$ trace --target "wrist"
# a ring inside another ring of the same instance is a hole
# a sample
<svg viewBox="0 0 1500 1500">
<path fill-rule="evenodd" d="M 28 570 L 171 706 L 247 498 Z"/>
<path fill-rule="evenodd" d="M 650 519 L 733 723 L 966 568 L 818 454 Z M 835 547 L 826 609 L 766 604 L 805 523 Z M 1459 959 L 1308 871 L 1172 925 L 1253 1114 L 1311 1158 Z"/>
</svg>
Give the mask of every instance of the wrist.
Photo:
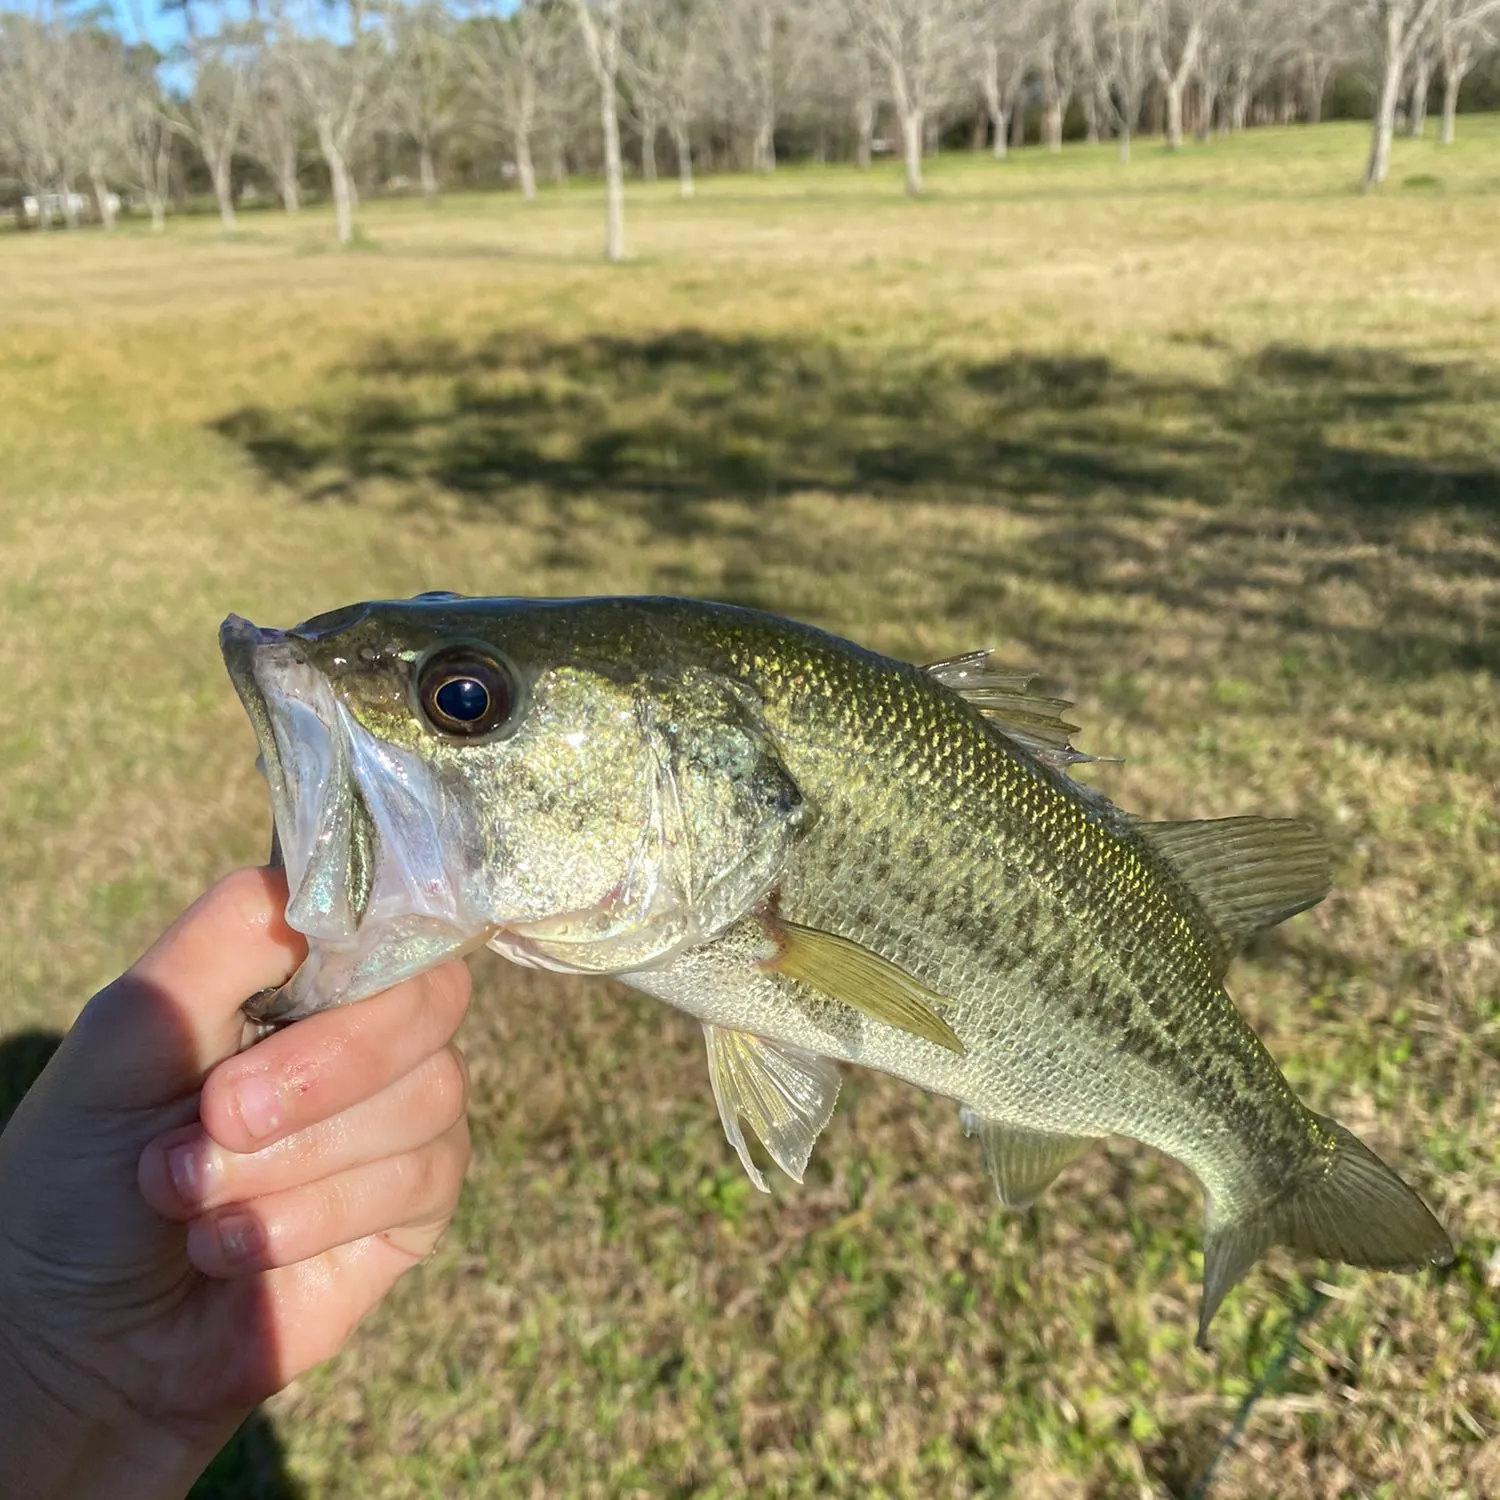
<svg viewBox="0 0 1500 1500">
<path fill-rule="evenodd" d="M 6 1500 L 182 1500 L 232 1430 L 190 1438 L 132 1409 L 122 1398 L 107 1399 L 90 1379 L 76 1380 L 43 1358 L 24 1357 L 0 1324 L 0 1471 Z"/>
</svg>

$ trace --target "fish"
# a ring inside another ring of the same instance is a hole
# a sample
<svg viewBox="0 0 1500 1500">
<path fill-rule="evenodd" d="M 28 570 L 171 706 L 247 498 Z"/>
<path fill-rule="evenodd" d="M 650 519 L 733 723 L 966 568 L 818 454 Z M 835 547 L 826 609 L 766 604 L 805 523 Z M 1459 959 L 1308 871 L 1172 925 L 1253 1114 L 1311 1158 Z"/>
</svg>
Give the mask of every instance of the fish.
<svg viewBox="0 0 1500 1500">
<path fill-rule="evenodd" d="M 1107 1135 L 1136 1140 L 1183 1163 L 1205 1192 L 1200 1343 L 1224 1297 L 1272 1245 L 1363 1268 L 1410 1272 L 1452 1261 L 1451 1239 L 1419 1196 L 1351 1132 L 1301 1103 L 1225 989 L 1226 969 L 1248 937 L 1316 904 L 1331 886 L 1328 846 L 1311 825 L 1284 817 L 1155 822 L 1132 817 L 1071 773 L 1083 760 L 1060 701 L 982 650 L 923 665 L 888 657 L 806 624 L 732 605 L 680 598 L 470 598 L 448 592 L 349 605 L 282 631 L 230 616 L 221 627 L 221 653 L 256 733 L 288 886 L 287 922 L 307 937 L 308 955 L 289 982 L 246 1005 L 252 1020 L 269 1028 L 366 997 L 446 960 L 487 947 L 525 967 L 617 979 L 698 1019 L 724 1134 L 757 1188 L 770 1189 L 752 1144 L 796 1182 L 835 1108 L 844 1064 L 876 1069 L 955 1102 L 1004 1206 L 1027 1206 L 1080 1154 Z"/>
</svg>

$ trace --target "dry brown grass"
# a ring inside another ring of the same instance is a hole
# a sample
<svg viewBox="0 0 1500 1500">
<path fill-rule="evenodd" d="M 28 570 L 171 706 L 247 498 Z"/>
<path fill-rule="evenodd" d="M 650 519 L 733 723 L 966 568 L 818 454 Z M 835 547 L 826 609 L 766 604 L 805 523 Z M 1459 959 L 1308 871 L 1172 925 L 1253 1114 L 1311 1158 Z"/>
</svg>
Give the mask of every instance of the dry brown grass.
<svg viewBox="0 0 1500 1500">
<path fill-rule="evenodd" d="M 1405 147 L 1384 198 L 1350 192 L 1360 139 L 1343 128 L 1265 136 L 1119 169 L 1106 155 L 939 166 L 929 202 L 899 202 L 892 178 L 806 172 L 710 183 L 697 204 L 633 195 L 630 266 L 596 265 L 597 208 L 589 194 L 372 208 L 367 253 L 323 254 L 328 224 L 260 218 L 232 245 L 193 223 L 168 235 L 0 240 L 0 878 L 0 1034 L 57 1026 L 213 874 L 262 854 L 266 815 L 249 736 L 217 658 L 213 631 L 227 610 L 284 623 L 344 601 L 443 586 L 470 592 L 686 591 L 779 609 L 918 659 L 988 643 L 1040 668 L 1079 700 L 1085 746 L 1127 757 L 1095 774 L 1125 806 L 1157 816 L 1304 812 L 1327 825 L 1338 849 L 1338 891 L 1239 965 L 1235 992 L 1299 1088 L 1401 1164 L 1462 1241 L 1462 1262 L 1444 1281 L 1342 1274 L 1213 1480 L 1212 1499 L 1494 1495 L 1500 1485 L 1500 1130 L 1500 866 L 1500 630 L 1500 121 L 1474 121 L 1455 154 Z M 1182 1170 L 1123 1142 L 1090 1154 L 1033 1213 L 1001 1215 L 948 1105 L 878 1077 L 854 1077 L 803 1187 L 753 1195 L 718 1132 L 694 1026 L 624 990 L 530 975 L 483 961 L 469 1034 L 478 1156 L 455 1232 L 334 1364 L 287 1392 L 271 1413 L 290 1474 L 317 1496 L 1186 1496 L 1310 1290 L 1312 1269 L 1277 1260 L 1229 1301 L 1212 1358 L 1192 1349 L 1199 1199 Z"/>
</svg>

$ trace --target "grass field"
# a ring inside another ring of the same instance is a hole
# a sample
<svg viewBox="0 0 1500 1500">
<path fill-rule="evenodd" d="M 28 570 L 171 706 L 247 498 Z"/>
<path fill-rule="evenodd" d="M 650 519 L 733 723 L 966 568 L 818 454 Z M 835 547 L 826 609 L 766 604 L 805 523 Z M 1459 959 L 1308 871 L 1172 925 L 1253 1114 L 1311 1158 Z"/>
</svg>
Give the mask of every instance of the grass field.
<svg viewBox="0 0 1500 1500">
<path fill-rule="evenodd" d="M 755 1195 L 720 1133 L 694 1023 L 627 991 L 479 962 L 468 1031 L 477 1157 L 454 1231 L 336 1362 L 288 1391 L 217 1494 L 336 1497 L 1188 1496 L 1259 1378 L 1272 1377 L 1207 1491 L 1216 1500 L 1500 1494 L 1500 278 L 1500 118 L 1464 119 L 1456 148 L 1400 142 L 1386 193 L 1357 195 L 1362 129 L 1270 132 L 1119 166 L 1108 149 L 935 164 L 924 201 L 903 202 L 895 171 L 801 170 L 705 182 L 697 202 L 631 189 L 627 266 L 599 263 L 603 213 L 593 192 L 369 206 L 359 252 L 335 255 L 326 217 L 249 216 L 231 244 L 196 220 L 169 231 L 0 239 L 0 1038 L 57 1027 L 211 877 L 263 855 L 268 815 L 249 731 L 217 657 L 215 627 L 228 610 L 282 625 L 343 602 L 442 587 L 477 593 L 690 592 L 782 611 L 918 660 L 991 644 L 1075 697 L 1083 747 L 1126 759 L 1091 776 L 1129 809 L 1157 817 L 1303 813 L 1330 831 L 1338 888 L 1239 962 L 1231 988 L 1305 1099 L 1359 1131 L 1424 1191 L 1463 1248 L 1441 1280 L 1330 1272 L 1324 1306 L 1290 1339 L 1319 1269 L 1275 1257 L 1228 1301 L 1212 1356 L 1195 1351 L 1200 1195 L 1183 1168 L 1120 1140 L 1091 1152 L 1028 1214 L 1001 1213 L 951 1105 L 878 1076 L 854 1075 L 802 1187 Z"/>
</svg>

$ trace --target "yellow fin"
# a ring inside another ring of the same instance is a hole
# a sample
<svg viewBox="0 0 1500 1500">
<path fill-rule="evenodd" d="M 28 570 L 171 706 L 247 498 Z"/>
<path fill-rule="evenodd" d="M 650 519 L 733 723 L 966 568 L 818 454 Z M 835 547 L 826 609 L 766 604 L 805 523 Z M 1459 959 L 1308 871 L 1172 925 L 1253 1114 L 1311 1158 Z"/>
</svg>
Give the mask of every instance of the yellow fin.
<svg viewBox="0 0 1500 1500">
<path fill-rule="evenodd" d="M 1026 1207 L 1049 1186 L 1063 1168 L 1097 1139 L 1007 1125 L 984 1117 L 968 1105 L 960 1105 L 960 1118 L 966 1136 L 979 1135 L 985 1163 L 1003 1206 L 1015 1209 Z"/>
<path fill-rule="evenodd" d="M 778 918 L 769 919 L 768 926 L 778 945 L 778 955 L 765 961 L 762 967 L 801 981 L 877 1021 L 922 1038 L 963 1056 L 966 1048 L 935 1008 L 950 1003 L 890 962 L 850 939 Z"/>
<path fill-rule="evenodd" d="M 789 1045 L 703 1022 L 713 1093 L 725 1133 L 755 1186 L 764 1192 L 770 1191 L 764 1176 L 754 1163 L 739 1123 L 745 1119 L 779 1167 L 800 1184 L 812 1147 L 833 1112 L 842 1078 L 834 1062 Z"/>
<path fill-rule="evenodd" d="M 1194 896 L 1220 937 L 1226 963 L 1243 941 L 1254 932 L 1276 924 L 1324 899 L 1332 882 L 1327 842 L 1316 829 L 1295 820 L 1236 817 L 1216 821 L 1136 823 L 1136 831 L 1163 857 Z"/>
</svg>

